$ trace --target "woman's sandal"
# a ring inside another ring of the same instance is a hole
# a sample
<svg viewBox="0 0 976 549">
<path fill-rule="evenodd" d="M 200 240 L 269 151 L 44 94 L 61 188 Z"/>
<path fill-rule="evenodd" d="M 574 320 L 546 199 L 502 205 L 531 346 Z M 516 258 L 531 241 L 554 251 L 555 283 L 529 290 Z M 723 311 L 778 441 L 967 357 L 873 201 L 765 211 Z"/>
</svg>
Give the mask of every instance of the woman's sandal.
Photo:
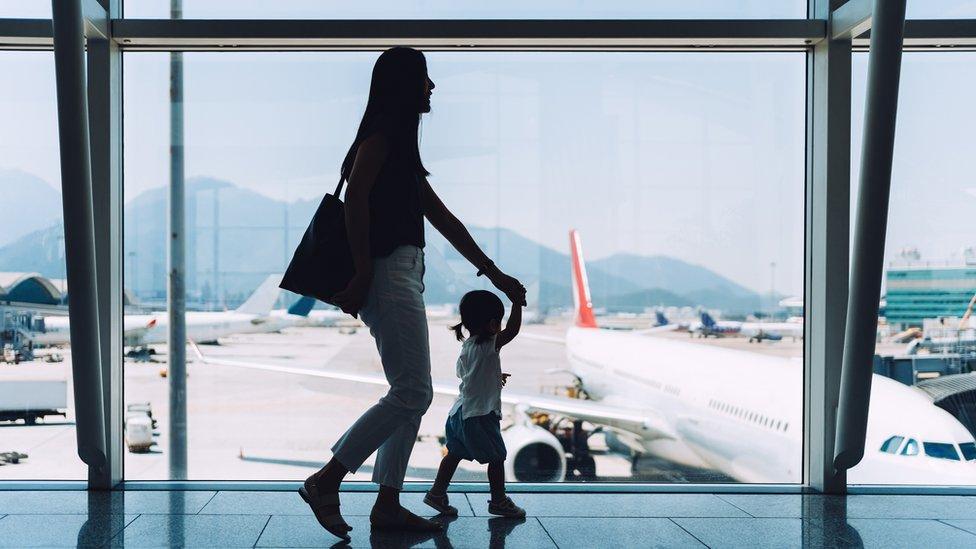
<svg viewBox="0 0 976 549">
<path fill-rule="evenodd" d="M 371 529 L 375 531 L 397 531 L 427 533 L 435 533 L 443 531 L 443 526 L 437 523 L 418 516 L 404 508 L 401 507 L 395 515 L 391 515 L 373 510 L 370 516 Z"/>
<path fill-rule="evenodd" d="M 458 516 L 458 509 L 450 505 L 448 497 L 446 493 L 442 495 L 436 495 L 428 491 L 424 497 L 423 502 L 443 515 L 452 516 Z"/>
<path fill-rule="evenodd" d="M 334 513 L 325 514 L 324 508 L 330 506 L 340 506 L 338 493 L 332 493 L 320 494 L 315 486 L 307 481 L 298 491 L 303 500 L 309 505 L 320 525 L 332 534 L 346 541 L 352 540 L 348 533 L 352 528 L 345 521 L 337 509 Z"/>
</svg>

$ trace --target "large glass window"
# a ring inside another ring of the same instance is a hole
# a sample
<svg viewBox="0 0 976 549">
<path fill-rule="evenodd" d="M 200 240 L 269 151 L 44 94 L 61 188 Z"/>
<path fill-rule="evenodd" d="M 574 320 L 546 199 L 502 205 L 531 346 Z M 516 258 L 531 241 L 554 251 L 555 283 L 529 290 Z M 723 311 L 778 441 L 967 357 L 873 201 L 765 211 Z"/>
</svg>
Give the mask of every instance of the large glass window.
<svg viewBox="0 0 976 549">
<path fill-rule="evenodd" d="M 0 3 L 0 17 L 7 18 L 51 18 L 52 9 L 51 3 L 37 0 L 2 0 Z"/>
<path fill-rule="evenodd" d="M 65 269 L 53 54 L 49 52 L 0 51 L 0 70 L 5 82 L 0 88 L 0 204 L 0 353 L 0 474 L 0 479 L 83 479 L 88 471 L 77 456 L 71 371 L 72 365 L 67 329 Z"/>
<path fill-rule="evenodd" d="M 851 483 L 955 485 L 976 484 L 976 464 L 959 460 L 955 446 L 972 449 L 976 430 L 968 410 L 975 393 L 971 381 L 976 363 L 976 321 L 969 319 L 976 287 L 976 236 L 969 221 L 976 203 L 976 191 L 971 176 L 976 167 L 972 153 L 971 122 L 976 119 L 976 109 L 967 90 L 976 80 L 976 56 L 971 53 L 906 52 L 903 58 L 886 243 L 885 264 L 865 458 L 848 476 Z M 868 55 L 855 54 L 853 66 L 853 130 L 852 181 L 858 182 Z M 911 463 L 901 456 L 883 456 L 882 442 L 895 434 L 911 436 L 923 445 L 923 454 L 915 442 L 910 449 Z"/>
<path fill-rule="evenodd" d="M 562 410 L 506 411 L 503 427 L 516 480 L 630 480 L 664 482 L 800 482 L 802 455 L 802 324 L 789 317 L 785 297 L 802 297 L 805 58 L 802 53 L 428 53 L 434 91 L 432 112 L 423 121 L 421 147 L 433 187 L 495 261 L 529 287 L 529 306 L 521 336 L 503 354 L 503 369 L 513 374 L 505 393 L 563 399 L 587 396 L 601 415 L 580 423 L 590 441 L 567 462 L 574 416 Z M 219 322 L 286 264 L 321 196 L 332 188 L 364 107 L 374 53 L 277 53 L 184 53 L 188 322 Z M 275 334 L 239 327 L 217 335 L 188 369 L 190 479 L 301 479 L 327 459 L 331 444 L 385 389 L 332 376 L 335 372 L 381 376 L 378 354 L 368 331 L 350 317 L 318 309 Z M 169 175 L 169 53 L 131 53 L 125 55 L 125 286 L 134 303 L 126 322 L 130 345 L 148 344 L 156 353 L 125 364 L 125 404 L 150 403 L 160 433 L 149 450 L 126 453 L 127 479 L 168 479 L 166 347 L 153 334 L 165 317 L 167 188 Z M 461 294 L 486 283 L 428 226 L 425 280 L 434 382 L 456 387 L 455 366 L 459 345 L 449 330 Z M 436 471 L 451 396 L 435 396 L 412 455 L 408 479 L 431 479 Z M 569 230 L 579 230 L 599 330 L 574 329 Z M 297 297 L 284 293 L 250 325 L 270 326 Z M 625 413 L 653 427 L 613 426 L 612 412 Z M 484 467 L 464 464 L 457 480 L 484 479 Z M 369 479 L 372 459 L 355 478 Z"/>
<path fill-rule="evenodd" d="M 910 19 L 963 19 L 976 17 L 976 5 L 970 0 L 908 0 L 907 4 L 906 17 Z"/>
<path fill-rule="evenodd" d="M 184 18 L 283 18 L 358 19 L 609 19 L 676 18 L 806 18 L 806 2 L 802 0 L 670 0 L 666 1 L 618 0 L 603 2 L 592 0 L 520 2 L 516 0 L 454 2 L 450 0 L 428 0 L 409 2 L 401 2 L 394 0 L 371 0 L 357 3 L 341 2 L 322 2 L 314 0 L 294 0 L 271 3 L 258 0 L 183 0 L 183 14 Z M 136 18 L 168 18 L 170 14 L 170 2 L 166 0 L 125 0 L 125 16 Z"/>
</svg>

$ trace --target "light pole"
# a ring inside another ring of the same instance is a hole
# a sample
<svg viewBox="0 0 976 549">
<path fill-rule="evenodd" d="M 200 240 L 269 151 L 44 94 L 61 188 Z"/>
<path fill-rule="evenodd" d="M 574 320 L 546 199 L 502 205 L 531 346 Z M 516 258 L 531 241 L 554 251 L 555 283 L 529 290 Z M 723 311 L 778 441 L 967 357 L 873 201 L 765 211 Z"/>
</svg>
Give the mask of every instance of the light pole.
<svg viewBox="0 0 976 549">
<path fill-rule="evenodd" d="M 186 359 L 185 292 L 185 224 L 183 74 L 182 52 L 171 52 L 170 57 L 170 161 L 169 276 L 168 300 L 169 320 L 168 346 L 169 368 L 168 374 L 169 390 L 169 459 L 170 475 L 172 479 L 185 479 L 187 475 L 187 414 Z M 182 0 L 171 0 L 171 19 L 182 19 Z"/>
</svg>

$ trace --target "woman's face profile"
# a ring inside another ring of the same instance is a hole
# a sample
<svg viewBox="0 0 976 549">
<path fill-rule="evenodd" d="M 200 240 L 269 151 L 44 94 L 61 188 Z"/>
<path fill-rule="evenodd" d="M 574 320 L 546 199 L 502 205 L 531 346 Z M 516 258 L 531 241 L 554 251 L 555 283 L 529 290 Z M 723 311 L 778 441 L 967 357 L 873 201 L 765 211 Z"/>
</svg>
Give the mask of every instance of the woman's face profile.
<svg viewBox="0 0 976 549">
<path fill-rule="evenodd" d="M 422 99 L 422 107 L 421 112 L 426 113 L 431 112 L 431 99 L 432 91 L 435 87 L 435 85 L 429 77 L 425 75 L 424 93 Z"/>
</svg>

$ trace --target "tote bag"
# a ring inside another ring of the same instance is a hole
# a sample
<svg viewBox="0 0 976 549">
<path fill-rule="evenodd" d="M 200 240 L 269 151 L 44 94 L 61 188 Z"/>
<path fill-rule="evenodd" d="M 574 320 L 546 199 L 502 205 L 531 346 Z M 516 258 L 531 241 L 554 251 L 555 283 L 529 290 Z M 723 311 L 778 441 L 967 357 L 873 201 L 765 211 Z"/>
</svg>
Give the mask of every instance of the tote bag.
<svg viewBox="0 0 976 549">
<path fill-rule="evenodd" d="M 346 231 L 343 202 L 339 199 L 344 182 L 341 177 L 334 192 L 324 196 L 294 253 L 280 284 L 281 288 L 334 305 L 333 297 L 347 286 L 354 275 L 355 271 Z"/>
</svg>

